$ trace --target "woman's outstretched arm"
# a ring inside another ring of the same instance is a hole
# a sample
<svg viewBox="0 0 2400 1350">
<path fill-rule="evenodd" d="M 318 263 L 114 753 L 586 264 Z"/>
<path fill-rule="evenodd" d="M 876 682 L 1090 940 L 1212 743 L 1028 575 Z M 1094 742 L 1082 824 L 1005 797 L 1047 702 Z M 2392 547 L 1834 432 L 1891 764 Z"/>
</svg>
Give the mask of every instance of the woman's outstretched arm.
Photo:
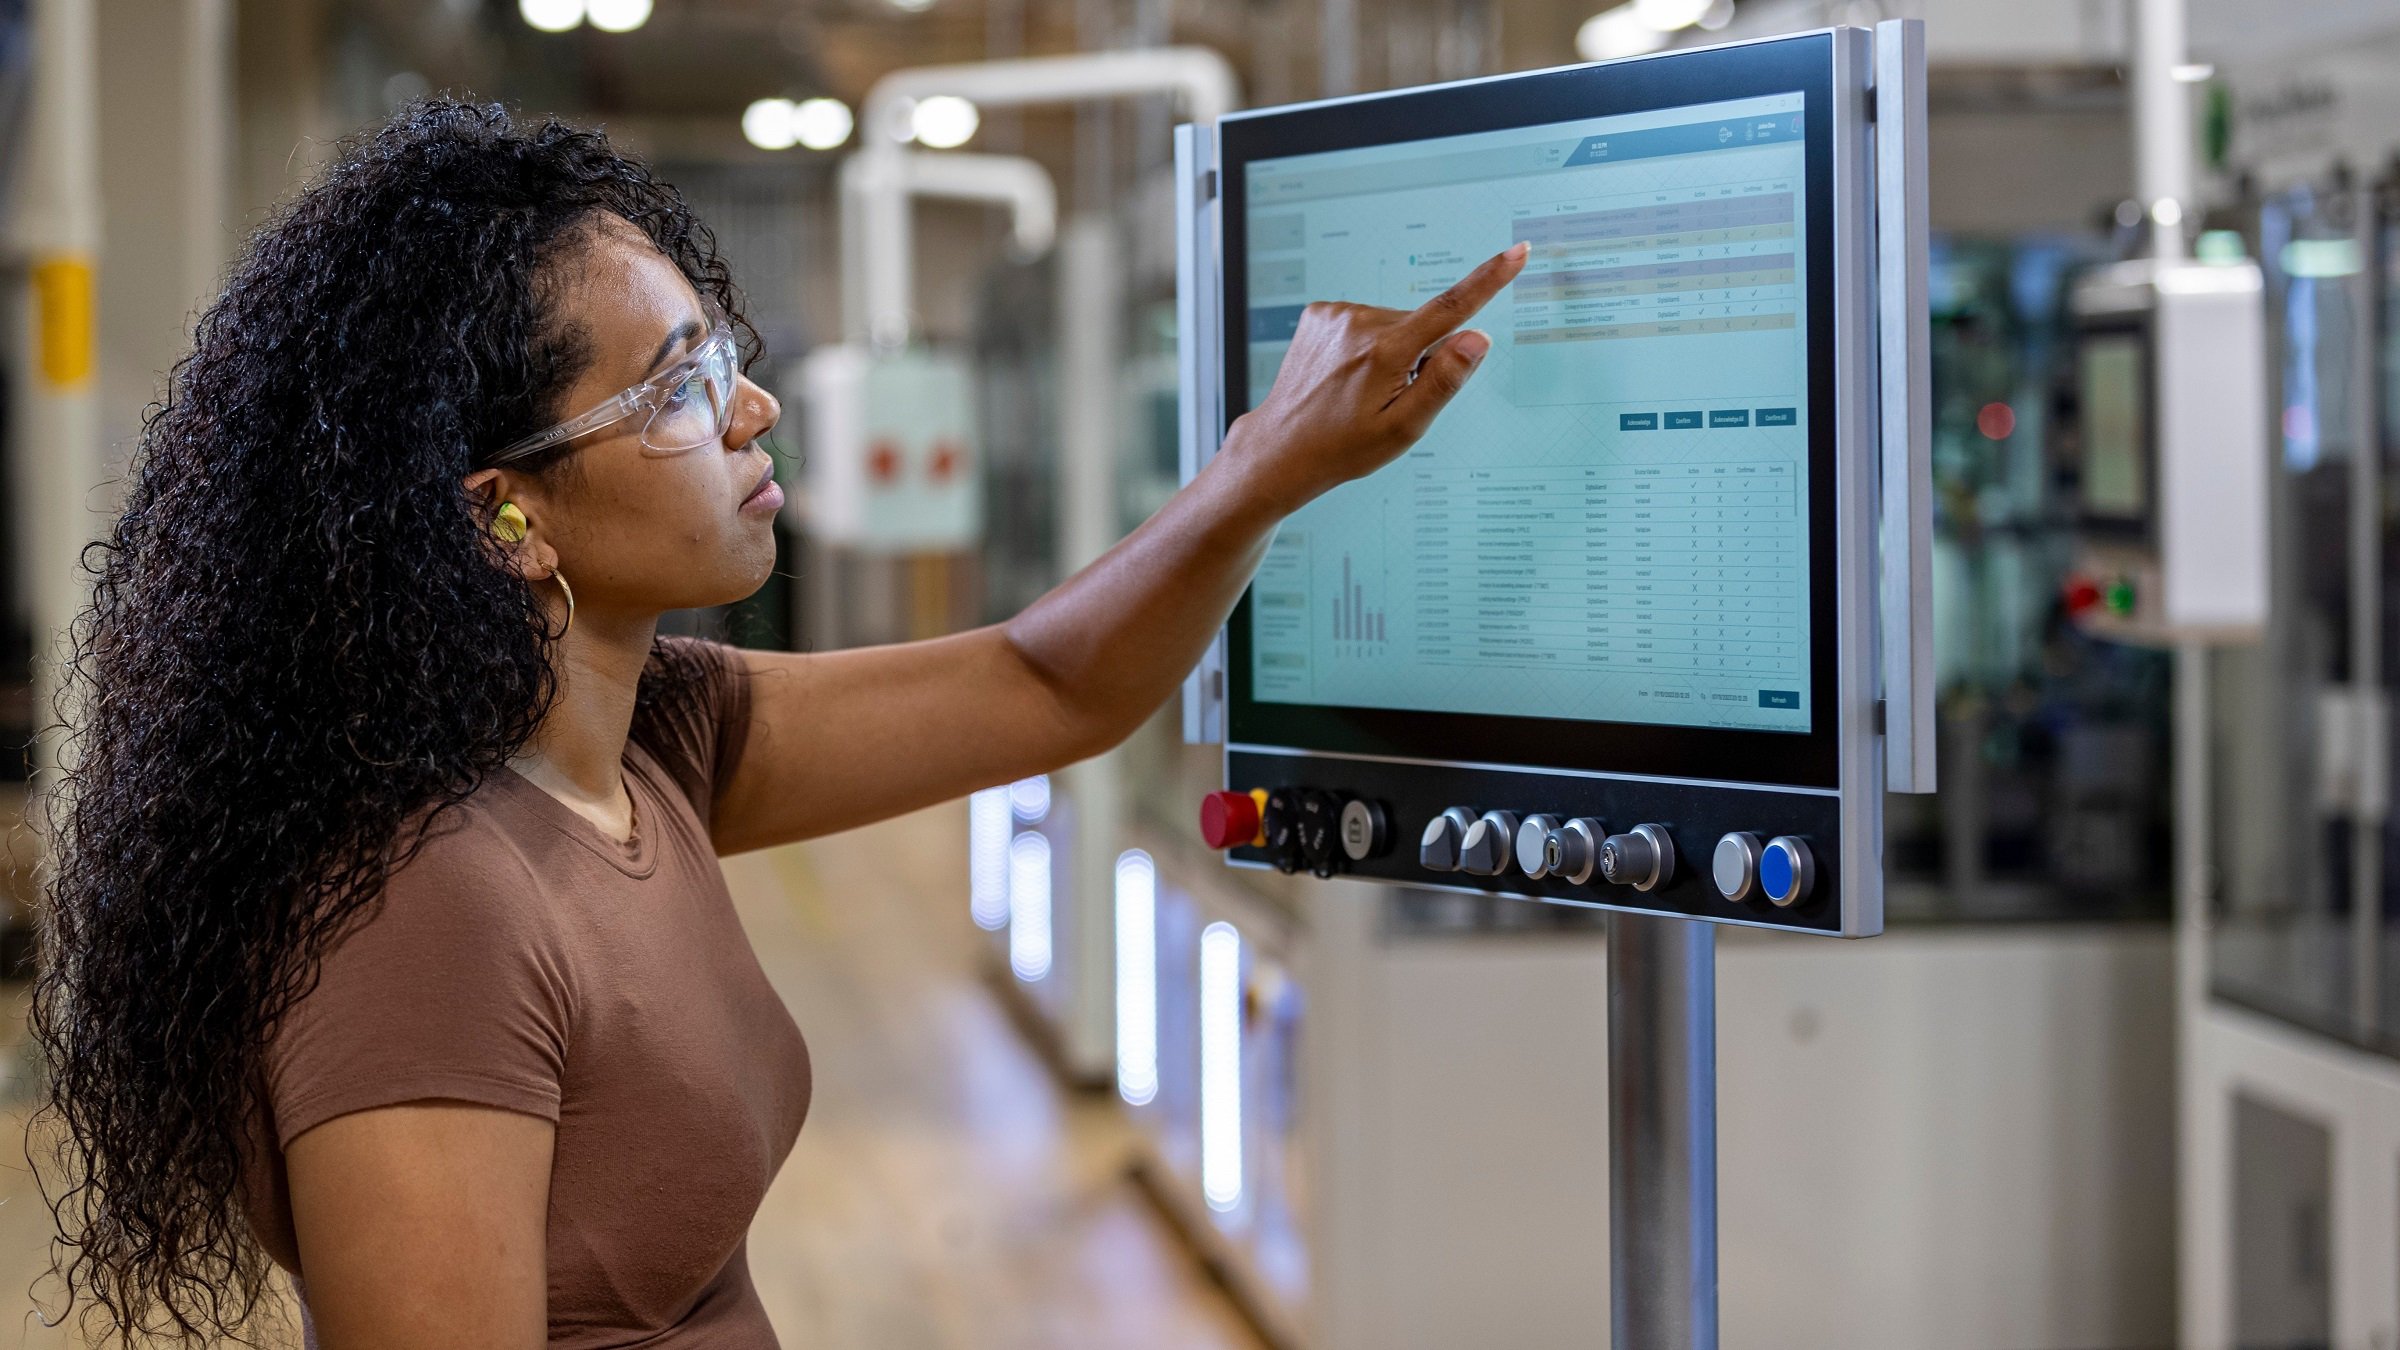
<svg viewBox="0 0 2400 1350">
<path fill-rule="evenodd" d="M 714 829 L 719 850 L 731 853 L 855 826 L 1087 757 L 1122 741 L 1175 691 L 1247 585 L 1278 522 L 1322 492 L 1384 466 L 1414 443 L 1471 376 L 1490 339 L 1461 326 L 1522 269 L 1521 245 L 1493 258 L 1415 312 L 1334 303 L 1309 306 L 1266 403 L 1234 422 L 1216 459 L 1160 511 L 1107 553 L 1007 623 L 935 640 L 821 654 L 751 653 L 752 727 L 743 755 L 717 806 Z"/>
</svg>

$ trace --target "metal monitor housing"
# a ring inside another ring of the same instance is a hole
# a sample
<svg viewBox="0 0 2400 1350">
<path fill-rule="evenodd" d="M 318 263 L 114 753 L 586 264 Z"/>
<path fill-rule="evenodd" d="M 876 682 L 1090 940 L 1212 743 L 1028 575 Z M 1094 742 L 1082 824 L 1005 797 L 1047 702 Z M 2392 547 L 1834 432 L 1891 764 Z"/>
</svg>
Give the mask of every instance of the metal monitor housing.
<svg viewBox="0 0 2400 1350">
<path fill-rule="evenodd" d="M 1228 637 L 1223 631 L 1185 687 L 1184 732 L 1191 742 L 1225 743 L 1225 781 L 1231 791 L 1265 790 L 1285 819 L 1305 807 L 1321 831 L 1325 814 L 1358 800 L 1379 808 L 1388 839 L 1363 859 L 1321 845 L 1305 857 L 1254 843 L 1229 850 L 1235 866 L 1270 866 L 1787 931 L 1863 938 L 1882 929 L 1884 792 L 1933 790 L 1933 754 L 1923 43 L 1921 23 L 1891 20 L 1873 30 L 1850 27 L 1239 114 L 1177 129 L 1182 470 L 1187 481 L 1213 457 L 1227 428 L 1227 323 L 1243 320 L 1243 259 L 1226 257 L 1224 138 L 1232 124 L 1408 98 L 1379 121 L 1395 142 L 1449 134 L 1439 117 L 1446 100 L 1485 100 L 1499 86 L 1578 75 L 1604 81 L 1629 65 L 1689 86 L 1658 108 L 1727 98 L 1708 83 L 1712 54 L 1773 47 L 1821 65 L 1829 127 L 1832 206 L 1808 224 L 1832 240 L 1832 322 L 1809 339 L 1832 354 L 1832 406 L 1811 399 L 1810 422 L 1831 424 L 1832 570 L 1811 583 L 1832 588 L 1834 770 L 1828 782 L 1746 781 L 1737 773 L 1625 772 L 1560 754 L 1489 759 L 1411 754 L 1405 743 L 1375 748 L 1229 741 Z M 1420 835 L 1449 808 L 1599 819 L 1611 833 L 1655 825 L 1676 857 L 1672 875 L 1650 889 L 1531 876 L 1513 865 L 1494 877 L 1427 869 L 1419 860 Z M 1787 908 L 1750 894 L 1729 899 L 1711 877 L 1715 850 L 1727 835 L 1807 840 L 1815 874 L 1812 892 Z"/>
</svg>

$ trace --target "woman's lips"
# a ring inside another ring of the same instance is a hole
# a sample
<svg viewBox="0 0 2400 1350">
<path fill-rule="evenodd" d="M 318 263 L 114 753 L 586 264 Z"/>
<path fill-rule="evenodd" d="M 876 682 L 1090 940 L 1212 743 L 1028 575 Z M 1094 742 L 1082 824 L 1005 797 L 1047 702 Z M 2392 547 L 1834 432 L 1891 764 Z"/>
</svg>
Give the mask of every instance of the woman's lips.
<svg viewBox="0 0 2400 1350">
<path fill-rule="evenodd" d="M 741 503 L 741 509 L 746 511 L 755 509 L 764 512 L 779 510 L 785 502 L 783 490 L 774 479 L 771 463 L 759 483 Z"/>
</svg>

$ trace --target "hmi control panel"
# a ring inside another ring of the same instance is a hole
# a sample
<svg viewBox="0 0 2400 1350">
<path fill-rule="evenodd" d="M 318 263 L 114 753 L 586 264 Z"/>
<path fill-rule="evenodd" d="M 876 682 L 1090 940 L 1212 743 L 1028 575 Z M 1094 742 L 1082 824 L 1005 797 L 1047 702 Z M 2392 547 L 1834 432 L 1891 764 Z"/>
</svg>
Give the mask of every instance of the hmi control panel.
<svg viewBox="0 0 2400 1350">
<path fill-rule="evenodd" d="M 1413 309 L 1497 250 L 1528 243 L 1526 270 L 1476 320 L 1494 341 L 1476 376 L 1416 446 L 1390 466 L 1311 502 L 1285 523 L 1187 699 L 1187 731 L 1226 744 L 1226 788 L 1203 805 L 1203 833 L 1237 862 L 1859 937 L 1881 928 L 1881 793 L 1931 785 L 1925 638 L 1921 35 L 1914 24 L 1890 23 L 1237 115 L 1179 132 L 1186 471 L 1197 472 L 1231 420 L 1267 396 L 1306 304 L 1329 299 Z"/>
</svg>

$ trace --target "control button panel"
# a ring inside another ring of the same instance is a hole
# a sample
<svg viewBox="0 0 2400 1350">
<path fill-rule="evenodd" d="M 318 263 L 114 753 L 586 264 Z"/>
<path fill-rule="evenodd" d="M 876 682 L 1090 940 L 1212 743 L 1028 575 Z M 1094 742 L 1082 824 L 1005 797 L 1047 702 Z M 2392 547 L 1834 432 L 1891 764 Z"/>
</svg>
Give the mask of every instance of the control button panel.
<svg viewBox="0 0 2400 1350">
<path fill-rule="evenodd" d="M 1843 932 L 1840 801 L 1832 793 L 1604 778 L 1597 776 L 1236 750 L 1226 756 L 1230 780 L 1274 784 L 1266 791 L 1217 795 L 1202 807 L 1204 836 L 1234 841 L 1249 818 L 1239 801 L 1247 796 L 1259 817 L 1252 835 L 1229 846 L 1236 863 L 1416 885 L 1588 904 L 1817 932 Z M 1879 912 L 1858 928 L 1879 930 Z"/>
<path fill-rule="evenodd" d="M 1732 832 L 1724 835 L 1718 842 L 1712 857 L 1711 875 L 1719 894 L 1730 901 L 1741 902 L 1750 899 L 1756 892 L 1758 867 L 1762 846 L 1757 834 L 1746 832 Z"/>
<path fill-rule="evenodd" d="M 1767 899 L 1777 906 L 1788 908 L 1807 899 L 1815 883 L 1815 862 L 1812 851 L 1806 842 L 1796 837 L 1786 835 L 1773 838 L 1764 846 L 1758 868 L 1760 885 Z"/>
<path fill-rule="evenodd" d="M 1608 836 L 1602 843 L 1600 851 L 1600 870 L 1609 882 L 1646 892 L 1656 889 L 1672 879 L 1675 869 L 1675 849 L 1671 838 L 1662 826 L 1654 823 L 1643 823 L 1622 834 Z"/>
</svg>

